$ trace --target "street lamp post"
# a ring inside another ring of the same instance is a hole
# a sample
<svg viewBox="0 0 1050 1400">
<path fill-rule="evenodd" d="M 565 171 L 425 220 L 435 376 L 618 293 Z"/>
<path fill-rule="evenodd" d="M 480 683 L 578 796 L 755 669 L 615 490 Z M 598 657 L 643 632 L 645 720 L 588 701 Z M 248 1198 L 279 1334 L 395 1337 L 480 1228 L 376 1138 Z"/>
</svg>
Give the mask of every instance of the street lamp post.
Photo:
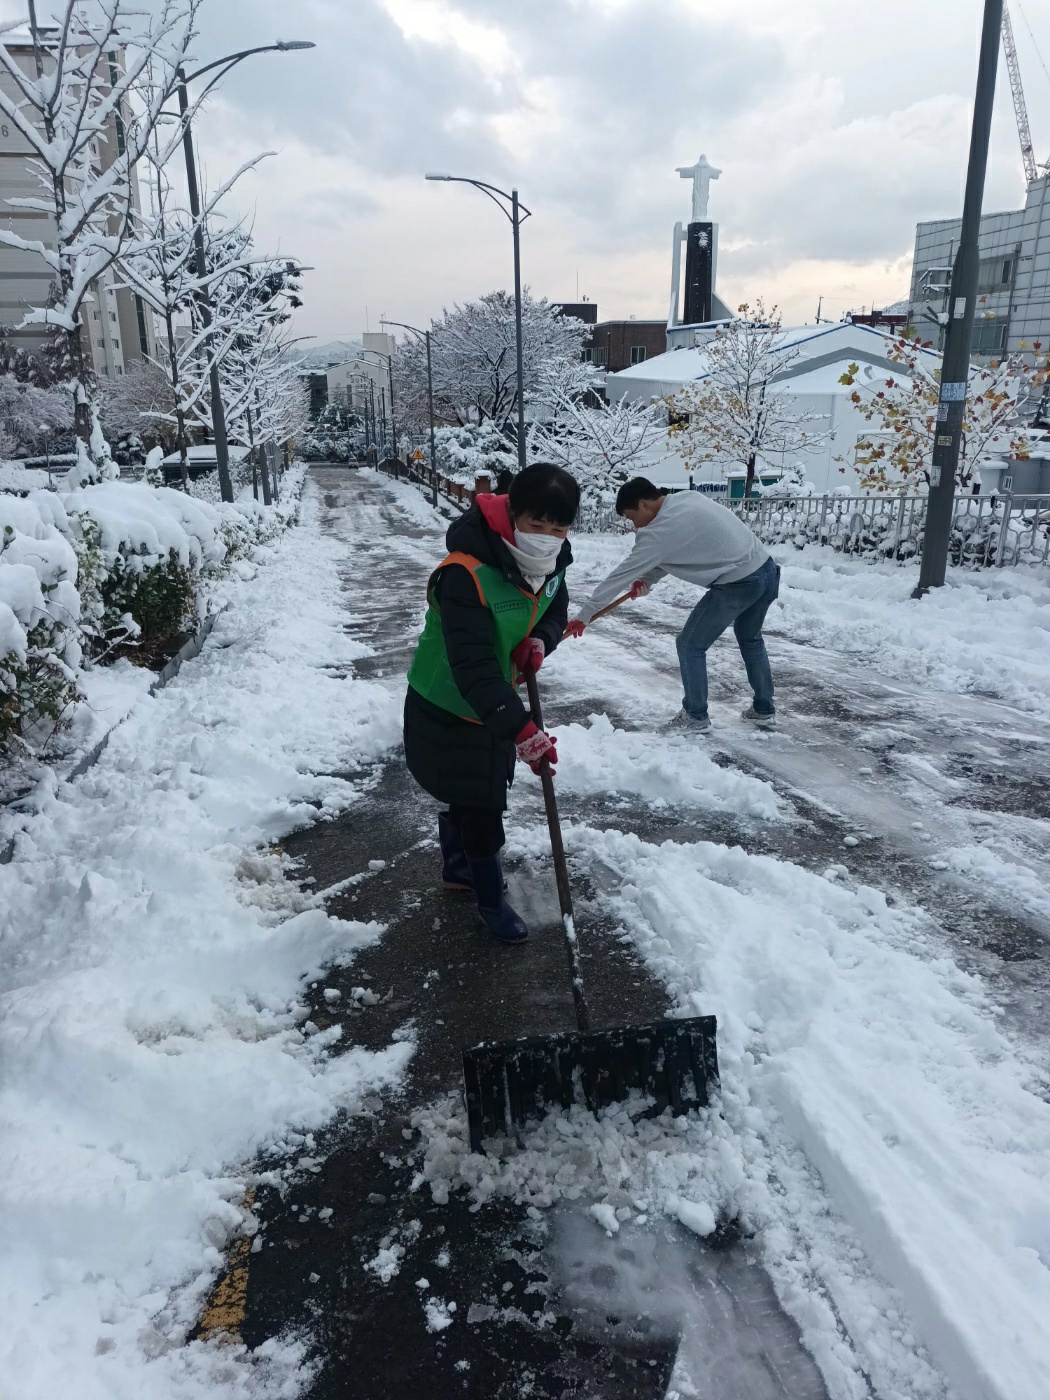
<svg viewBox="0 0 1050 1400">
<path fill-rule="evenodd" d="M 398 326 L 418 336 L 425 342 L 427 365 L 428 412 L 430 444 L 430 464 L 432 495 L 432 505 L 437 506 L 437 469 L 435 439 L 431 344 L 431 333 L 429 329 L 423 330 L 409 324 L 383 319 L 380 324 Z"/>
<path fill-rule="evenodd" d="M 429 173 L 424 177 L 430 181 L 468 183 L 479 189 L 494 201 L 511 223 L 513 238 L 515 305 L 517 403 L 517 450 L 519 470 L 526 466 L 526 450 L 524 420 L 524 392 L 523 347 L 520 257 L 520 224 L 532 214 L 519 200 L 517 188 L 508 193 L 485 182 L 467 177 L 458 177 L 443 173 Z"/>
<path fill-rule="evenodd" d="M 206 283 L 207 267 L 203 224 L 200 218 L 200 200 L 192 135 L 187 85 L 213 69 L 221 68 L 205 90 L 205 95 L 233 66 L 256 53 L 314 48 L 314 43 L 307 41 L 287 41 L 241 51 L 209 63 L 188 77 L 181 66 L 177 69 L 179 106 L 190 210 L 193 221 L 197 276 L 201 283 L 198 302 L 202 322 L 206 331 L 212 324 L 211 297 Z M 230 474 L 226 425 L 217 363 L 213 356 L 209 371 L 213 430 L 218 475 L 222 500 L 232 502 L 234 498 Z"/>
</svg>

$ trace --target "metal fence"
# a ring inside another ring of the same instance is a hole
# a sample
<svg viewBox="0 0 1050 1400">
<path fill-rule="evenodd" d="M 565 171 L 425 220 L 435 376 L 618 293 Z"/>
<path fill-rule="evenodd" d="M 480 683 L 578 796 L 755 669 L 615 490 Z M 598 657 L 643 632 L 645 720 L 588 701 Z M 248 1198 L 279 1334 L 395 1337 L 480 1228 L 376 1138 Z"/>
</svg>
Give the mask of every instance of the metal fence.
<svg viewBox="0 0 1050 1400">
<path fill-rule="evenodd" d="M 868 559 L 909 563 L 921 557 L 926 515 L 925 497 L 877 495 L 845 496 L 835 495 L 733 499 L 724 494 L 713 494 L 713 499 L 745 520 L 763 542 L 770 544 L 790 543 L 801 549 L 810 543 L 826 545 L 846 554 Z M 1025 564 L 1050 566 L 1050 494 L 1030 495 L 1006 494 L 985 496 L 957 495 L 954 504 L 949 559 L 956 566 L 979 568 Z M 584 501 L 572 533 L 626 533 L 630 528 L 610 504 Z M 379 464 L 381 469 L 429 491 L 432 479 L 424 469 L 391 460 Z M 465 509 L 475 493 L 463 484 L 439 475 L 437 488 L 451 502 Z M 479 479 L 479 489 L 490 490 L 488 478 Z"/>
<path fill-rule="evenodd" d="M 847 554 L 906 563 L 921 558 L 926 516 L 926 498 L 911 496 L 827 496 L 775 497 L 723 500 L 766 544 L 791 543 L 800 548 L 809 543 L 821 543 Z M 949 560 L 958 567 L 983 567 L 1050 563 L 1050 495 L 958 495 L 954 501 Z"/>
</svg>

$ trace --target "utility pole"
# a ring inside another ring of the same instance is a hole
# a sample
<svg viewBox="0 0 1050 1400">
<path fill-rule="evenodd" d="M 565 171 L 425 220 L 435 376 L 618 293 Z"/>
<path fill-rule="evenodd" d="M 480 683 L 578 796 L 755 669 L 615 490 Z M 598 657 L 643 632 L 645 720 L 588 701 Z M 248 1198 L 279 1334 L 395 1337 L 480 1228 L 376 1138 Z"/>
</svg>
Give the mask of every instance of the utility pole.
<svg viewBox="0 0 1050 1400">
<path fill-rule="evenodd" d="M 1003 0 L 985 0 L 969 159 L 959 244 L 952 271 L 946 316 L 946 331 L 919 581 L 912 597 L 920 598 L 933 587 L 944 586 L 954 506 L 956 471 L 961 450 L 968 386 L 971 347 L 979 269 L 979 235 L 1002 21 Z"/>
</svg>

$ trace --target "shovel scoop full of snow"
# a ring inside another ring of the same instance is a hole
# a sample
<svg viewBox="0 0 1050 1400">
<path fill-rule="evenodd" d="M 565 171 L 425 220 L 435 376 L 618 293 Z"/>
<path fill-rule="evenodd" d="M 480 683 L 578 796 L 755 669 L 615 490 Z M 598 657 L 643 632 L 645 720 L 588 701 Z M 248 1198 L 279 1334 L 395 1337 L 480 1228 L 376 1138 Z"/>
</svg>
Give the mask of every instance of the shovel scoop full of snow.
<svg viewBox="0 0 1050 1400">
<path fill-rule="evenodd" d="M 503 1134 L 512 1135 L 530 1119 L 541 1117 L 554 1107 L 584 1104 L 594 1112 L 629 1098 L 634 1092 L 651 1101 L 646 1114 L 655 1116 L 669 1107 L 678 1115 L 705 1106 L 718 1082 L 715 1016 L 706 1016 L 605 1030 L 571 1031 L 548 1036 L 479 1044 L 463 1051 L 464 1082 L 471 1150 L 479 1152 L 484 1138 Z"/>
</svg>

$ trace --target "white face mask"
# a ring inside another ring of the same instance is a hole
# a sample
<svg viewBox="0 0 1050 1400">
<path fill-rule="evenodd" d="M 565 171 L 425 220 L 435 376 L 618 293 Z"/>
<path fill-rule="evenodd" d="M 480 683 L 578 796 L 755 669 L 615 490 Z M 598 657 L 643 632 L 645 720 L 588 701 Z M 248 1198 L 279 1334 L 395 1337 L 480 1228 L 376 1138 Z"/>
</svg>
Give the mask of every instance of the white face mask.
<svg viewBox="0 0 1050 1400">
<path fill-rule="evenodd" d="M 557 556 L 563 541 L 558 537 L 545 534 L 525 533 L 515 527 L 514 534 L 515 546 L 523 553 L 537 559 L 546 559 Z"/>
</svg>

